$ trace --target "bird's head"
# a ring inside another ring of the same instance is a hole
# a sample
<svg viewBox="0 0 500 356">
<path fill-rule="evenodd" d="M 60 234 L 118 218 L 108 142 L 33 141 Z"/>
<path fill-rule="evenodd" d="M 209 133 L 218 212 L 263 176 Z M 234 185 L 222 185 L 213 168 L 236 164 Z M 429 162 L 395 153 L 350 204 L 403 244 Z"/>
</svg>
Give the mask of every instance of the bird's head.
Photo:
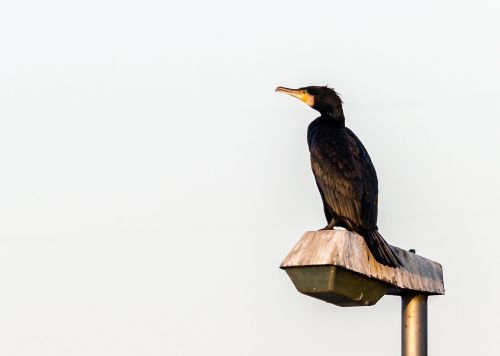
<svg viewBox="0 0 500 356">
<path fill-rule="evenodd" d="M 326 86 L 311 86 L 294 89 L 278 86 L 275 91 L 285 93 L 301 100 L 314 109 L 321 113 L 322 116 L 329 116 L 337 120 L 344 120 L 344 116 L 342 108 L 342 101 L 337 93 L 333 89 Z"/>
</svg>

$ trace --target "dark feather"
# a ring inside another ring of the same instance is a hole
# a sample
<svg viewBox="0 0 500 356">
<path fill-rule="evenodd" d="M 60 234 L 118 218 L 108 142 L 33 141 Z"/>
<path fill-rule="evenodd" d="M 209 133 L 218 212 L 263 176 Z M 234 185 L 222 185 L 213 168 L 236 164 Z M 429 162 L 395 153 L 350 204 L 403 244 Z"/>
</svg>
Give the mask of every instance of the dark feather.
<svg viewBox="0 0 500 356">
<path fill-rule="evenodd" d="M 308 142 L 310 151 L 312 168 L 323 202 L 325 214 L 328 224 L 335 218 L 335 226 L 342 226 L 358 233 L 364 237 L 371 252 L 380 263 L 395 267 L 401 264 L 390 247 L 377 231 L 377 218 L 378 184 L 376 172 L 367 151 L 353 132 L 344 126 L 326 117 L 320 117 L 311 123 L 308 130 Z"/>
</svg>

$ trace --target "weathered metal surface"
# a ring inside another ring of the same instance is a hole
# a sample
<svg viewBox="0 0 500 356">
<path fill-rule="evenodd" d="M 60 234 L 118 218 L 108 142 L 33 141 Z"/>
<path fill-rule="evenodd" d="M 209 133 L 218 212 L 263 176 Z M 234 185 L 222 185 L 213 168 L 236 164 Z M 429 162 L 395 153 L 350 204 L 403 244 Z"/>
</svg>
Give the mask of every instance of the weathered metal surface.
<svg viewBox="0 0 500 356">
<path fill-rule="evenodd" d="M 299 292 L 318 299 L 341 306 L 366 306 L 374 304 L 387 293 L 389 286 L 386 284 L 340 267 L 332 266 L 315 266 L 313 267 L 305 267 L 287 268 L 286 271 L 292 281 Z"/>
<path fill-rule="evenodd" d="M 402 296 L 401 345 L 401 352 L 402 356 L 427 356 L 427 295 L 421 294 L 411 294 Z"/>
<path fill-rule="evenodd" d="M 378 263 L 371 254 L 363 238 L 355 233 L 343 230 L 325 230 L 321 231 L 306 232 L 281 264 L 281 268 L 286 269 L 300 267 L 327 266 L 336 266 L 360 274 L 366 278 L 371 278 L 390 285 L 388 294 L 402 295 L 410 291 L 417 291 L 427 294 L 444 294 L 443 272 L 440 264 L 415 254 L 396 247 L 394 248 L 400 260 L 404 263 L 404 268 L 391 268 Z"/>
</svg>

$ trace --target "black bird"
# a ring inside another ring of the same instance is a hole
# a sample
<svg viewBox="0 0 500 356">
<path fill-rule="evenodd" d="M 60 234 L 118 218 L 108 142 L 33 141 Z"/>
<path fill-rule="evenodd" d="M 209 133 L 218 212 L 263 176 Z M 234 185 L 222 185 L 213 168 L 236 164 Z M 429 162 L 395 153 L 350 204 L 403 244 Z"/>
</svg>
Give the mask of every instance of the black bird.
<svg viewBox="0 0 500 356">
<path fill-rule="evenodd" d="M 276 92 L 282 92 L 298 98 L 317 111 L 322 115 L 310 123 L 307 134 L 312 169 L 323 203 L 327 224 L 324 229 L 331 229 L 335 226 L 342 227 L 363 236 L 372 254 L 378 262 L 391 267 L 403 266 L 390 246 L 383 238 L 378 231 L 377 222 L 378 184 L 376 172 L 371 160 L 365 148 L 361 142 L 351 130 L 345 126 L 345 119 L 342 107 L 342 101 L 334 90 L 325 86 L 310 86 L 297 89 L 281 87 L 276 88 Z"/>
</svg>

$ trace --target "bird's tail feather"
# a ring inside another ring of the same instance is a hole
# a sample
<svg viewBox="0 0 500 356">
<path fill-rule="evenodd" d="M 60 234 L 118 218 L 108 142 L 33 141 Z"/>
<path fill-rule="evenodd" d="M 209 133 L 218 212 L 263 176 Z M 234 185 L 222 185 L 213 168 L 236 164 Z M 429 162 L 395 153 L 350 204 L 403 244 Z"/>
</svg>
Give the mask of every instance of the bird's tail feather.
<svg viewBox="0 0 500 356">
<path fill-rule="evenodd" d="M 366 230 L 361 233 L 365 240 L 370 251 L 376 260 L 380 263 L 390 267 L 402 267 L 403 265 L 392 248 L 385 240 L 377 230 L 373 229 L 374 230 Z"/>
</svg>

